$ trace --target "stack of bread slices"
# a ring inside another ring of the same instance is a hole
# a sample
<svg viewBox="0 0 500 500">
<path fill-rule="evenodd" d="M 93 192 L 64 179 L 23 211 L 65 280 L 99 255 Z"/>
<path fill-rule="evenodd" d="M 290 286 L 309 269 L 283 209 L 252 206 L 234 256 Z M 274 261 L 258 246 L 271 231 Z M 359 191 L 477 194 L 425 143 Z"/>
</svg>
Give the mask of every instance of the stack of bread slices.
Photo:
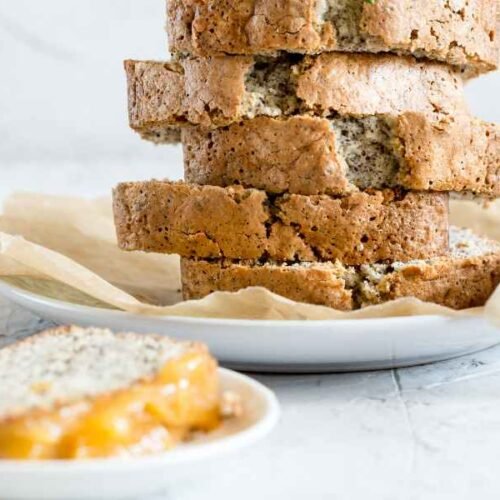
<svg viewBox="0 0 500 500">
<path fill-rule="evenodd" d="M 114 210 L 119 244 L 123 249 L 180 254 L 184 298 L 200 298 L 217 290 L 234 291 L 250 286 L 262 286 L 291 299 L 348 310 L 409 295 L 458 309 L 484 304 L 500 280 L 500 245 L 449 225 L 448 203 L 451 192 L 490 200 L 500 195 L 500 127 L 472 117 L 464 99 L 463 82 L 498 66 L 497 0 L 444 1 L 426 0 L 171 0 L 166 3 L 171 62 L 126 61 L 130 124 L 143 138 L 159 143 L 183 142 L 185 182 L 153 181 L 118 184 L 114 192 Z"/>
</svg>

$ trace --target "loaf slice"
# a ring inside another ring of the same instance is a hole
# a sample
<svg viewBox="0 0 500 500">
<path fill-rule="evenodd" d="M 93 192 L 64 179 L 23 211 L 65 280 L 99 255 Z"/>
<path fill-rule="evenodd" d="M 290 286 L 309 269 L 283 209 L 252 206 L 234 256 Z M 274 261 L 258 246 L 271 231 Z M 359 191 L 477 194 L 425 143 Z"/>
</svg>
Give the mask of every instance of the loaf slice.
<svg viewBox="0 0 500 500">
<path fill-rule="evenodd" d="M 328 306 L 340 310 L 350 310 L 382 303 L 402 297 L 415 297 L 427 302 L 432 302 L 455 309 L 463 309 L 483 305 L 500 282 L 500 245 L 495 242 L 477 237 L 468 230 L 452 228 L 450 233 L 451 252 L 448 256 L 402 263 L 367 265 L 356 267 L 345 266 L 339 263 L 287 264 L 197 260 L 184 258 L 181 262 L 183 293 L 186 300 L 201 298 L 215 291 L 225 291 L 234 292 L 250 286 L 262 286 L 275 293 L 296 301 Z"/>
<path fill-rule="evenodd" d="M 0 349 L 0 458 L 84 458 L 115 455 L 133 455 L 163 451 L 196 430 L 210 430 L 219 423 L 219 395 L 217 365 L 202 344 L 175 342 L 165 337 L 151 335 L 117 334 L 98 328 L 60 327 Z"/>
<path fill-rule="evenodd" d="M 448 249 L 448 194 L 420 192 L 401 192 L 397 190 L 361 191 L 342 197 L 322 195 L 307 196 L 297 195 L 270 196 L 263 191 L 235 186 L 226 188 L 157 181 L 118 184 L 114 191 L 114 214 L 119 246 L 123 249 L 165 253 L 176 253 L 185 257 L 243 259 L 269 259 L 288 262 L 338 260 L 347 264 L 359 264 L 392 260 L 406 261 L 445 254 Z"/>
<path fill-rule="evenodd" d="M 262 189 L 271 193 L 324 194 L 346 194 L 357 189 L 399 187 L 411 190 L 465 191 L 488 197 L 500 197 L 500 134 L 498 126 L 465 116 L 455 116 L 433 123 L 420 113 L 408 112 L 398 116 L 382 115 L 322 118 L 307 116 L 298 116 L 274 118 L 260 117 L 217 129 L 190 127 L 182 130 L 182 140 L 184 151 L 185 181 L 192 183 L 226 186 L 237 184 Z"/>
<path fill-rule="evenodd" d="M 348 115 L 400 114 L 409 111 L 423 113 L 432 120 L 468 112 L 463 93 L 463 83 L 461 77 L 444 64 L 419 62 L 414 59 L 383 55 L 325 53 L 317 56 L 269 58 L 255 58 L 247 56 L 217 57 L 204 59 L 186 58 L 175 62 L 125 61 L 128 86 L 129 120 L 131 126 L 145 138 L 158 142 L 164 141 L 169 129 L 194 124 L 212 128 L 226 125 L 257 116 L 285 116 L 299 113 L 323 116 Z"/>
<path fill-rule="evenodd" d="M 202 56 L 232 54 L 275 54 L 281 51 L 313 54 L 328 51 L 371 52 L 393 52 L 401 55 L 408 54 L 446 62 L 473 73 L 494 69 L 498 62 L 497 23 L 497 0 L 475 0 L 464 2 L 450 2 L 431 0 L 379 0 L 371 2 L 364 0 L 283 0 L 279 2 L 267 0 L 247 0 L 236 2 L 229 0 L 167 0 L 167 27 L 170 49 L 175 52 L 197 54 Z"/>
</svg>

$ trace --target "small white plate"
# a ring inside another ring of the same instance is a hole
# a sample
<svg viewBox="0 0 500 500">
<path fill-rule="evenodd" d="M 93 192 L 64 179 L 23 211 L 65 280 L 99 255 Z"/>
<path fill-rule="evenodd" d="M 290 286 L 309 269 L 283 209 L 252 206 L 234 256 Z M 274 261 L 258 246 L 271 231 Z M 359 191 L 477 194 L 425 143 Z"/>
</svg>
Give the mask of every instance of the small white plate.
<svg viewBox="0 0 500 500">
<path fill-rule="evenodd" d="M 500 331 L 479 316 L 467 315 L 458 317 L 432 316 L 399 317 L 374 319 L 297 321 L 277 320 L 247 320 L 177 317 L 161 317 L 137 315 L 121 311 L 78 305 L 49 298 L 29 292 L 0 280 L 0 294 L 40 316 L 58 323 L 86 326 L 107 327 L 115 331 L 129 331 L 164 334 L 176 338 L 187 340 L 198 340 L 207 344 L 214 355 L 226 366 L 249 371 L 286 372 L 316 372 L 351 371 L 390 368 L 408 366 L 447 359 L 481 350 L 500 343 Z"/>
<path fill-rule="evenodd" d="M 165 453 L 143 458 L 119 458 L 88 460 L 13 461 L 0 459 L 0 498 L 7 500 L 59 500 L 129 498 L 155 493 L 189 477 L 189 465 L 196 461 L 211 459 L 222 454 L 230 452 L 252 444 L 270 432 L 279 418 L 279 405 L 273 393 L 261 384 L 245 376 L 220 367 L 221 386 L 225 390 L 231 390 L 241 395 L 244 410 L 242 417 L 226 420 L 220 428 L 215 431 Z"/>
</svg>

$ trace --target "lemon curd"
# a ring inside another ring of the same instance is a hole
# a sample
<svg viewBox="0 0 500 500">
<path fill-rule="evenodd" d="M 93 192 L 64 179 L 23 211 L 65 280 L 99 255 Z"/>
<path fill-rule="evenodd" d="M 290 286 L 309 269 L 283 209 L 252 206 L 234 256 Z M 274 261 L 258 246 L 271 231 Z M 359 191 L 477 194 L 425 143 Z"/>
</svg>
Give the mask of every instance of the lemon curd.
<svg viewBox="0 0 500 500">
<path fill-rule="evenodd" d="M 168 361 L 154 377 L 134 383 L 130 387 L 71 404 L 62 405 L 52 411 L 34 410 L 27 414 L 0 422 L 0 459 L 69 459 L 143 455 L 169 449 L 188 437 L 194 431 L 211 431 L 220 424 L 220 399 L 216 363 L 207 352 L 188 352 L 175 359 Z"/>
</svg>

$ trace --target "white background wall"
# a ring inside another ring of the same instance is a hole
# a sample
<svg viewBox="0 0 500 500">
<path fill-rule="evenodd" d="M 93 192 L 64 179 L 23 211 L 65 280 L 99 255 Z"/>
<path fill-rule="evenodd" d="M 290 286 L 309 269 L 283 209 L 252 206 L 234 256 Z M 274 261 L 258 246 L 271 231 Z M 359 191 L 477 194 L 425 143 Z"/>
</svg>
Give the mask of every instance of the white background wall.
<svg viewBox="0 0 500 500">
<path fill-rule="evenodd" d="M 127 126 L 125 80 L 122 64 L 124 58 L 165 58 L 167 54 L 163 0 L 0 0 L 0 198 L 13 189 L 35 190 L 51 192 L 73 192 L 91 195 L 106 193 L 116 181 L 155 177 L 179 177 L 182 173 L 180 147 L 154 146 L 139 139 Z M 485 119 L 500 121 L 500 77 L 498 72 L 471 83 L 467 90 L 472 109 Z"/>
</svg>

